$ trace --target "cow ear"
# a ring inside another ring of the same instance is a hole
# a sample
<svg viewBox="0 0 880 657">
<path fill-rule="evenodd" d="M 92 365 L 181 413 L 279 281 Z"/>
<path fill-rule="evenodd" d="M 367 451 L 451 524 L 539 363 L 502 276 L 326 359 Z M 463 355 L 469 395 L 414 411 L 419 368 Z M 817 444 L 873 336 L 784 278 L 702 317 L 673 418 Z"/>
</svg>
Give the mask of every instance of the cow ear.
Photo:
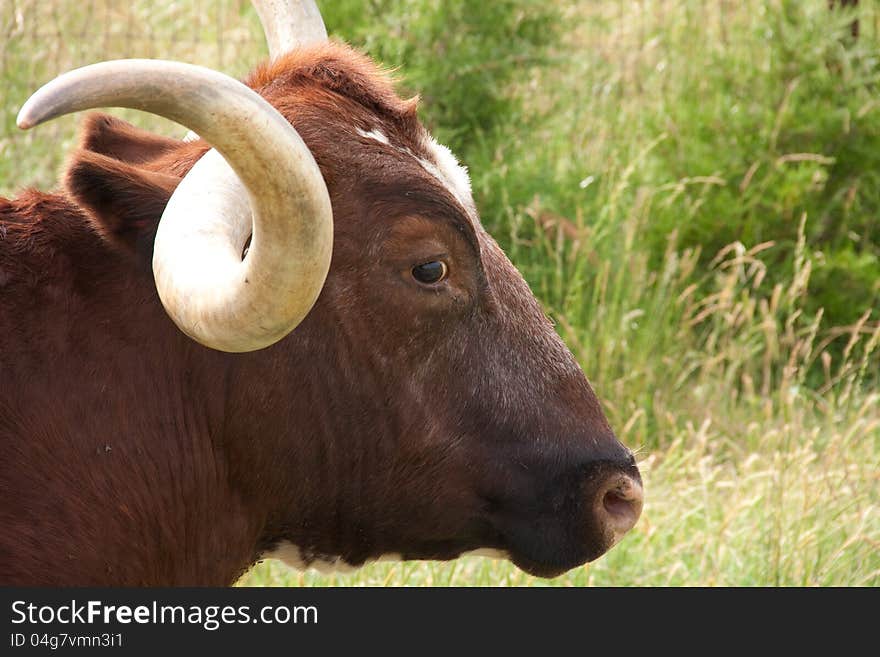
<svg viewBox="0 0 880 657">
<path fill-rule="evenodd" d="M 145 163 L 157 159 L 179 147 L 181 141 L 157 135 L 138 128 L 120 119 L 104 113 L 91 113 L 85 117 L 80 127 L 80 148 L 107 156 L 120 161 L 135 164 Z"/>
<path fill-rule="evenodd" d="M 147 264 L 151 261 L 153 244 L 159 220 L 171 195 L 181 179 L 176 176 L 160 173 L 92 151 L 80 149 L 73 154 L 68 163 L 63 183 L 69 195 L 78 206 L 84 210 L 99 233 L 110 243 L 136 255 Z"/>
</svg>

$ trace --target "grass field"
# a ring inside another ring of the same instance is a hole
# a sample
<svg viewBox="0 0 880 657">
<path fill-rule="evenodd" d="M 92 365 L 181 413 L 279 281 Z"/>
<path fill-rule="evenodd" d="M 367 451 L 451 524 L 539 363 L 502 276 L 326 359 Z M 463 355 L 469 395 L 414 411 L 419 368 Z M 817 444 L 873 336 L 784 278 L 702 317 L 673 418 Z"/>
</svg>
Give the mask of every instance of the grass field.
<svg viewBox="0 0 880 657">
<path fill-rule="evenodd" d="M 637 527 L 604 558 L 552 580 L 532 578 L 507 563 L 474 556 L 447 563 L 380 563 L 343 576 L 293 571 L 272 560 L 258 565 L 241 579 L 240 585 L 831 586 L 880 585 L 880 147 L 880 9 L 863 1 L 858 42 L 846 41 L 851 14 L 828 13 L 826 0 L 656 1 L 558 4 L 558 38 L 533 59 L 506 53 L 443 77 L 452 90 L 474 81 L 486 89 L 494 67 L 507 67 L 499 83 L 509 116 L 464 130 L 448 121 L 456 101 L 418 85 L 431 78 L 431 44 L 418 29 L 432 20 L 462 21 L 453 10 L 429 0 L 415 3 L 338 3 L 324 14 L 329 26 L 398 69 L 406 89 L 423 95 L 426 120 L 468 163 L 484 222 L 524 274 L 596 388 L 619 438 L 637 452 L 646 488 L 646 506 Z M 103 58 L 157 56 L 201 62 L 240 76 L 265 51 L 247 2 L 175 3 L 169 10 L 150 10 L 152 3 L 17 2 L 18 14 L 0 8 L 3 46 L 0 138 L 0 193 L 10 194 L 26 184 L 51 187 L 75 134 L 75 116 L 22 136 L 13 128 L 16 110 L 32 90 L 61 70 Z M 124 112 L 123 116 L 169 134 L 182 134 L 180 127 Z M 522 16 L 537 5 L 523 1 Z"/>
</svg>

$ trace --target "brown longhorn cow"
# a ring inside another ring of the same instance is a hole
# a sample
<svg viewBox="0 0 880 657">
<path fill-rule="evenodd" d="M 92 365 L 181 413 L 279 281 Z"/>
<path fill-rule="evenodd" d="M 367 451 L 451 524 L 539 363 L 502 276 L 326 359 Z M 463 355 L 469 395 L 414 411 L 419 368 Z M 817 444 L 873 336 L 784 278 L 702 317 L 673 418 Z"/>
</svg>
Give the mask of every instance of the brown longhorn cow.
<svg viewBox="0 0 880 657">
<path fill-rule="evenodd" d="M 58 192 L 25 191 L 0 207 L 0 585 L 228 585 L 261 558 L 279 557 L 298 565 L 359 565 L 378 558 L 449 559 L 481 548 L 506 557 L 531 574 L 554 576 L 601 555 L 634 526 L 642 507 L 641 479 L 632 455 L 615 437 L 587 380 L 520 275 L 479 222 L 465 170 L 419 124 L 414 100 L 402 100 L 378 66 L 346 45 L 329 42 L 312 1 L 287 6 L 276 0 L 257 4 L 270 41 L 271 58 L 242 83 L 200 67 L 145 59 L 102 63 L 66 74 L 40 90 L 23 108 L 18 123 L 27 128 L 61 114 L 95 107 L 124 106 L 161 114 L 192 129 L 200 137 L 184 141 L 149 134 L 106 114 L 89 115 Z"/>
</svg>

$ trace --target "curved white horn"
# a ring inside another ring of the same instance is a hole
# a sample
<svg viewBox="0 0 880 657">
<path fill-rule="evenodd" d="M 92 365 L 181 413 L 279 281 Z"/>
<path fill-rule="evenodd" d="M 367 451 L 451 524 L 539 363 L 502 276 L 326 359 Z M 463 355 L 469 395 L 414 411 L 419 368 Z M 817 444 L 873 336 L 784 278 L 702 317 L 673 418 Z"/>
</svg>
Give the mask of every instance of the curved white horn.
<svg viewBox="0 0 880 657">
<path fill-rule="evenodd" d="M 209 347 L 233 353 L 264 348 L 282 338 L 304 318 L 316 300 L 328 272 L 332 248 L 332 214 L 328 192 L 316 162 L 296 131 L 276 110 L 251 89 L 229 77 L 202 67 L 158 60 L 122 60 L 92 65 L 66 73 L 41 88 L 26 102 L 18 116 L 18 125 L 25 129 L 64 114 L 90 108 L 114 106 L 144 110 L 173 120 L 199 133 L 218 150 L 208 152 L 182 180 L 163 213 L 154 247 L 153 268 L 159 295 L 170 316 L 185 333 Z M 241 256 L 247 237 L 253 234 L 246 258 Z"/>
<path fill-rule="evenodd" d="M 270 56 L 273 60 L 297 47 L 327 40 L 327 32 L 319 10 L 314 0 L 252 0 L 261 22 L 268 43 Z"/>
</svg>

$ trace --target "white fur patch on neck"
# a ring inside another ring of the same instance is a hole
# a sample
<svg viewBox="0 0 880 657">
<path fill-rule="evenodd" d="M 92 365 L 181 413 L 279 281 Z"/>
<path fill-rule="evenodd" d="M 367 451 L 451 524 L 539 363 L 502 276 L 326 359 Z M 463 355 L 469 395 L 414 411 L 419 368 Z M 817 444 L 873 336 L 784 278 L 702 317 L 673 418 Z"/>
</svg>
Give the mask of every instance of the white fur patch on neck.
<svg viewBox="0 0 880 657">
<path fill-rule="evenodd" d="M 481 548 L 471 551 L 465 552 L 460 556 L 477 556 L 503 560 L 509 560 L 509 555 L 506 551 L 492 548 Z"/>
<path fill-rule="evenodd" d="M 388 137 L 384 133 L 377 129 L 373 129 L 369 131 L 366 131 L 358 127 L 356 130 L 359 135 L 365 138 L 369 139 L 388 145 L 390 144 Z"/>
<path fill-rule="evenodd" d="M 337 573 L 350 573 L 361 567 L 360 565 L 353 565 L 338 556 L 321 555 L 310 558 L 306 558 L 299 546 L 287 541 L 283 541 L 270 552 L 261 555 L 261 559 L 271 558 L 280 560 L 290 567 L 303 571 L 310 568 L 324 574 Z M 402 561 L 402 555 L 395 553 L 382 555 L 369 561 Z"/>
<path fill-rule="evenodd" d="M 268 558 L 277 559 L 289 566 L 301 571 L 312 568 L 324 574 L 352 572 L 357 568 L 344 561 L 340 556 L 323 556 L 319 558 L 306 559 L 299 546 L 287 541 L 282 541 L 271 552 L 263 554 L 260 558 Z"/>
<path fill-rule="evenodd" d="M 288 541 L 283 541 L 270 552 L 260 555 L 261 559 L 271 558 L 280 560 L 289 566 L 301 571 L 311 568 L 323 574 L 338 573 L 350 573 L 360 568 L 345 561 L 340 557 L 323 555 L 316 558 L 306 559 L 300 547 Z M 509 559 L 508 552 L 500 550 L 485 548 L 464 552 L 461 556 L 480 556 L 498 559 Z M 402 555 L 398 553 L 390 553 L 371 559 L 368 563 L 380 561 L 403 561 Z"/>
</svg>

